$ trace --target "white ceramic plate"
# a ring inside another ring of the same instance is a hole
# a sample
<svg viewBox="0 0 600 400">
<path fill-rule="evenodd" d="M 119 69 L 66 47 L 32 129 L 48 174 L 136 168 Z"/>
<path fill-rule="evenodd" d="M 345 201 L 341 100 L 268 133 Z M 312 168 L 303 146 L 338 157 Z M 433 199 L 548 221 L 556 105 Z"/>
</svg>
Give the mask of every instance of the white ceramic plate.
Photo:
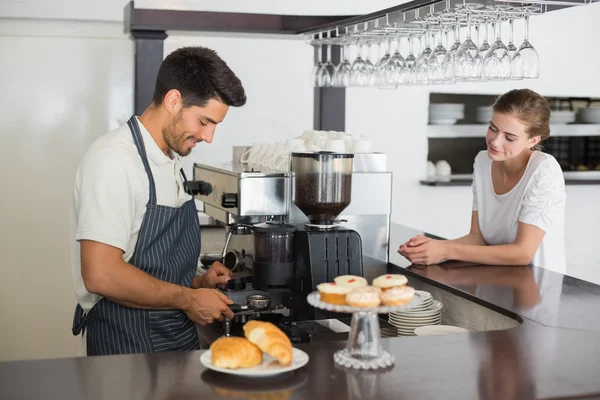
<svg viewBox="0 0 600 400">
<path fill-rule="evenodd" d="M 293 347 L 292 361 L 290 365 L 286 366 L 280 365 L 274 358 L 263 352 L 263 362 L 255 367 L 235 369 L 229 369 L 216 367 L 212 365 L 211 358 L 212 353 L 210 350 L 204 351 L 200 357 L 201 363 L 207 368 L 216 371 L 228 374 L 246 377 L 266 377 L 292 371 L 300 368 L 307 364 L 309 360 L 309 356 L 303 351 Z"/>
<path fill-rule="evenodd" d="M 445 325 L 429 325 L 427 326 L 422 326 L 414 330 L 415 334 L 419 336 L 434 335 L 446 334 L 457 333 L 463 333 L 470 332 L 466 329 L 455 326 Z"/>
<path fill-rule="evenodd" d="M 437 319 L 439 320 L 434 320 L 421 323 L 409 324 L 404 323 L 402 324 L 391 322 L 389 324 L 399 329 L 412 329 L 423 326 L 434 325 L 440 325 L 441 323 L 441 319 Z"/>
</svg>

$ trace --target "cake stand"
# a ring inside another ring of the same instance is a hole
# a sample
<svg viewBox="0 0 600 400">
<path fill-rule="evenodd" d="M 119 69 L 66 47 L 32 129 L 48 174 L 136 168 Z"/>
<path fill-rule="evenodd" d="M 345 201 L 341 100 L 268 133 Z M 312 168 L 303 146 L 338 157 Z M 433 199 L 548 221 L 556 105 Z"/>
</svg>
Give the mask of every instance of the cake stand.
<svg viewBox="0 0 600 400">
<path fill-rule="evenodd" d="M 315 308 L 335 312 L 352 314 L 351 328 L 345 349 L 337 351 L 334 355 L 334 361 L 344 367 L 358 369 L 377 369 L 391 367 L 395 361 L 394 356 L 382 349 L 380 343 L 381 335 L 378 314 L 386 314 L 391 312 L 406 311 L 418 307 L 423 301 L 417 292 L 410 303 L 398 306 L 382 306 L 374 308 L 367 308 L 332 304 L 321 301 L 319 292 L 312 292 L 307 297 L 307 302 Z"/>
</svg>

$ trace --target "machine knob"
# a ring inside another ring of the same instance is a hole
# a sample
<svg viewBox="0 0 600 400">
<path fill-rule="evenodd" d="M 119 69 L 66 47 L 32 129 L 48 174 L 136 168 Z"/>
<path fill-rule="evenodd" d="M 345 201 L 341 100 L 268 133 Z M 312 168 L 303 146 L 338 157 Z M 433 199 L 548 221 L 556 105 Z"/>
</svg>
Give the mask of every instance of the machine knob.
<svg viewBox="0 0 600 400">
<path fill-rule="evenodd" d="M 210 183 L 203 181 L 189 181 L 188 184 L 188 192 L 192 195 L 200 195 L 207 196 L 211 194 L 213 190 L 212 186 Z"/>
<path fill-rule="evenodd" d="M 236 193 L 224 193 L 221 200 L 221 204 L 223 208 L 237 208 L 238 204 L 238 194 Z"/>
</svg>

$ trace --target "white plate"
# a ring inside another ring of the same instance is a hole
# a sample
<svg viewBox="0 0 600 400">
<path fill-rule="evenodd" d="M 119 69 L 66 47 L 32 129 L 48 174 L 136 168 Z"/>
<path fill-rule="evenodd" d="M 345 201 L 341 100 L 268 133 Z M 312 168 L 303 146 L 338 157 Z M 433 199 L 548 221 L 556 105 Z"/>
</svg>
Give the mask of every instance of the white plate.
<svg viewBox="0 0 600 400">
<path fill-rule="evenodd" d="M 463 333 L 470 332 L 466 329 L 455 326 L 445 325 L 429 325 L 427 326 L 422 326 L 415 329 L 415 334 L 419 336 L 434 335 L 446 334 L 457 333 Z"/>
<path fill-rule="evenodd" d="M 389 317 L 388 319 L 389 321 L 393 321 L 399 323 L 418 323 L 433 320 L 441 319 L 442 315 L 441 314 L 423 318 L 399 318 Z"/>
<path fill-rule="evenodd" d="M 280 365 L 274 358 L 263 352 L 263 362 L 255 367 L 248 368 L 232 369 L 220 368 L 212 365 L 211 358 L 212 352 L 209 350 L 203 352 L 200 358 L 201 363 L 207 368 L 216 371 L 228 374 L 246 377 L 266 377 L 292 371 L 300 368 L 307 364 L 309 360 L 309 356 L 303 351 L 293 347 L 292 361 L 290 365 L 286 366 Z"/>
<path fill-rule="evenodd" d="M 433 320 L 420 322 L 412 323 L 400 323 L 392 321 L 389 321 L 390 325 L 394 326 L 397 328 L 413 328 L 430 325 L 440 325 L 442 320 L 440 318 Z"/>
</svg>

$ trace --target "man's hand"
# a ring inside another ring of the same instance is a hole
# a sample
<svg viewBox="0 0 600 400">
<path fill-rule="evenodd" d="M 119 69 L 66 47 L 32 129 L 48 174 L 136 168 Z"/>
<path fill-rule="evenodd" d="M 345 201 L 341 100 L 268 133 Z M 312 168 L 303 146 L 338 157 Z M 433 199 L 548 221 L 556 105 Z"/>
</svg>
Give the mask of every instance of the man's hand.
<svg viewBox="0 0 600 400">
<path fill-rule="evenodd" d="M 201 275 L 202 276 L 197 276 L 194 280 L 192 287 L 197 288 L 209 288 L 213 289 L 217 287 L 224 289 L 227 285 L 227 283 L 230 279 L 232 275 L 231 270 L 226 267 L 220 262 L 216 262 L 211 265 L 208 271 Z"/>
<path fill-rule="evenodd" d="M 190 319 L 195 323 L 202 325 L 206 325 L 211 323 L 216 320 L 221 322 L 224 316 L 232 319 L 234 315 L 228 305 L 234 303 L 227 296 L 215 289 L 193 289 L 188 292 L 189 297 L 186 302 L 187 303 L 183 310 Z"/>
</svg>

